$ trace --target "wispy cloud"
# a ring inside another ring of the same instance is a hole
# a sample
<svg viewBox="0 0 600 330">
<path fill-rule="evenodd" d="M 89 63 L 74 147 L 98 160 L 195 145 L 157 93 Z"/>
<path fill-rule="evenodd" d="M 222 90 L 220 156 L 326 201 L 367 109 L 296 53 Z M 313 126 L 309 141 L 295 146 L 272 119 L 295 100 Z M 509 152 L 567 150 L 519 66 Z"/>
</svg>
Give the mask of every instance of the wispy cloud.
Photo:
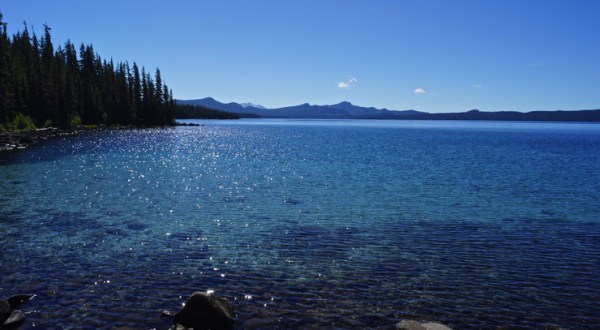
<svg viewBox="0 0 600 330">
<path fill-rule="evenodd" d="M 358 82 L 358 80 L 357 79 L 353 77 L 349 77 L 346 81 L 341 81 L 336 84 L 336 86 L 340 89 L 348 89 L 354 84 Z"/>
<path fill-rule="evenodd" d="M 480 84 L 471 84 L 470 86 L 475 89 L 478 89 L 482 87 L 482 85 Z"/>
<path fill-rule="evenodd" d="M 417 88 L 414 90 L 414 94 L 426 94 L 426 91 L 422 88 Z"/>
</svg>

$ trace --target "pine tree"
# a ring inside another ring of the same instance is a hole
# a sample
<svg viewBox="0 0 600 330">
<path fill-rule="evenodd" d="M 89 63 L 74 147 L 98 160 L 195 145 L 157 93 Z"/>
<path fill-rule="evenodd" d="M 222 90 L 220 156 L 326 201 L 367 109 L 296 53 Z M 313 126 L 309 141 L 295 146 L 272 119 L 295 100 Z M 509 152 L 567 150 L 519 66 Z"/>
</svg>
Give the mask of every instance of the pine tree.
<svg viewBox="0 0 600 330">
<path fill-rule="evenodd" d="M 42 90 L 43 108 L 35 109 L 32 115 L 35 118 L 46 120 L 44 117 L 54 117 L 58 112 L 58 106 L 56 98 L 56 88 L 58 88 L 56 78 L 58 74 L 56 71 L 54 48 L 51 40 L 50 29 L 48 25 L 44 25 L 44 36 L 41 41 L 41 62 Z"/>
<path fill-rule="evenodd" d="M 27 113 L 34 115 L 39 110 L 44 108 L 43 91 L 43 78 L 41 64 L 41 53 L 40 44 L 35 33 L 34 33 L 31 40 L 32 44 L 30 45 L 22 45 L 26 49 L 30 49 L 31 53 L 31 59 L 28 64 L 27 71 L 28 90 L 27 97 L 28 102 L 27 103 L 28 109 Z M 26 42 L 29 42 L 28 37 Z M 29 50 L 23 50 L 26 52 Z"/>
<path fill-rule="evenodd" d="M 148 109 L 149 99 L 148 86 L 148 82 L 146 74 L 145 69 L 146 68 L 142 67 L 141 76 L 141 90 L 142 96 L 141 109 L 139 112 L 139 116 L 138 120 L 144 125 L 146 125 L 147 124 L 146 120 L 148 113 L 147 114 Z"/>
<path fill-rule="evenodd" d="M 131 70 L 128 63 L 116 63 L 104 60 L 94 52 L 93 46 L 81 44 L 78 55 L 74 45 L 68 40 L 63 47 L 53 45 L 49 26 L 44 24 L 44 34 L 39 42 L 34 32 L 31 36 L 25 22 L 23 32 L 17 32 L 11 38 L 7 35 L 6 26 L 0 13 L 0 124 L 10 122 L 14 116 L 30 116 L 38 126 L 51 124 L 66 127 L 82 124 L 122 124 L 145 125 L 168 125 L 173 123 L 173 108 L 172 93 L 164 83 L 159 68 L 154 79 L 143 67 L 141 71 L 135 61 Z"/>
<path fill-rule="evenodd" d="M 71 123 L 79 121 L 79 116 L 81 104 L 80 95 L 81 87 L 79 81 L 79 65 L 76 52 L 75 47 L 69 40 L 66 41 L 64 50 L 65 70 L 64 75 L 65 75 L 64 100 L 64 108 L 63 117 L 55 124 L 65 127 L 71 126 Z"/>
<path fill-rule="evenodd" d="M 6 25 L 3 21 L 3 17 L 0 12 L 0 125 L 5 122 L 6 122 L 9 116 L 9 112 L 13 109 L 13 95 L 11 94 L 10 77 L 10 43 L 7 34 Z"/>
<path fill-rule="evenodd" d="M 130 123 L 129 112 L 131 108 L 132 99 L 130 97 L 128 82 L 128 66 L 121 62 L 118 66 L 118 71 L 116 75 L 116 91 L 117 107 L 118 109 L 117 114 L 116 123 L 122 124 L 126 124 Z"/>
<path fill-rule="evenodd" d="M 136 63 L 137 62 L 133 62 L 133 109 L 132 113 L 134 122 L 140 122 L 142 117 L 141 115 L 142 109 L 142 91 L 140 75 L 139 69 Z"/>
</svg>

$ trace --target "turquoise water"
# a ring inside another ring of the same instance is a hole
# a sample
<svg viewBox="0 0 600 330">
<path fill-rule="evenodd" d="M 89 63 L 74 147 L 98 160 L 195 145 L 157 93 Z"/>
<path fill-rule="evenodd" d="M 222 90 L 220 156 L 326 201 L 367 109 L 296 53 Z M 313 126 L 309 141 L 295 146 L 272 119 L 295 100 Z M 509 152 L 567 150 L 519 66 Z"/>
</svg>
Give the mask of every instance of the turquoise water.
<svg viewBox="0 0 600 330">
<path fill-rule="evenodd" d="M 575 329 L 600 328 L 600 155 L 600 124 L 480 122 L 243 120 L 239 121 L 203 121 L 204 126 L 83 133 L 76 137 L 54 139 L 19 152 L 0 154 L 0 296 L 31 292 L 39 295 L 25 306 L 28 320 L 23 328 L 71 328 L 126 327 L 168 329 L 171 323 L 159 315 L 163 309 L 177 310 L 191 292 L 210 290 L 234 303 L 240 328 L 385 328 L 402 318 L 437 321 L 461 329 L 504 326 L 536 329 L 553 326 Z"/>
</svg>

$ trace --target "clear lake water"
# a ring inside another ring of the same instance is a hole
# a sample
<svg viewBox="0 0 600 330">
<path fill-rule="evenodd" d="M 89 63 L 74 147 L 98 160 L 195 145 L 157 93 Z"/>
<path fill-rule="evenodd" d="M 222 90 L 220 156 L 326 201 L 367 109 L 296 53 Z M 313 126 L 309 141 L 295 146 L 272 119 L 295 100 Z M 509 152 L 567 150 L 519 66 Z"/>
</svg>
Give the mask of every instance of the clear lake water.
<svg viewBox="0 0 600 330">
<path fill-rule="evenodd" d="M 0 298 L 21 292 L 38 295 L 22 307 L 28 318 L 22 329 L 66 328 L 83 329 L 126 327 L 137 329 L 168 329 L 173 321 L 161 317 L 161 310 L 176 311 L 192 292 L 212 290 L 234 304 L 239 329 L 274 328 L 388 329 L 401 319 L 441 322 L 456 329 L 507 328 L 536 329 L 559 327 L 570 329 L 600 329 L 600 124 L 486 122 L 321 120 L 245 120 L 233 121 L 194 121 L 204 126 L 89 132 L 73 137 L 55 138 L 19 151 L 0 154 Z"/>
</svg>

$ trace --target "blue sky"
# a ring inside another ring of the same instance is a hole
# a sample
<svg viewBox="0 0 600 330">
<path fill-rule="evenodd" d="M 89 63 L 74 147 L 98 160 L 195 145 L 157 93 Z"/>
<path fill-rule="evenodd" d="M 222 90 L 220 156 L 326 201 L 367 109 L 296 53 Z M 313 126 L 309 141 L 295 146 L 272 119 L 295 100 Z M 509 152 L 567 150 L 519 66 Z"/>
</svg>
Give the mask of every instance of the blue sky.
<svg viewBox="0 0 600 330">
<path fill-rule="evenodd" d="M 380 0 L 374 1 L 334 0 L 280 0 L 146 1 L 130 0 L 84 1 L 0 0 L 0 9 L 11 33 L 22 29 L 24 20 L 41 36 L 44 22 L 51 26 L 54 45 L 70 40 L 77 44 L 90 42 L 101 56 L 119 61 L 135 61 L 149 69 L 159 68 L 177 99 L 191 99 L 211 96 L 223 102 L 251 102 L 270 107 L 279 107 L 303 103 L 330 104 L 346 101 L 359 105 L 401 110 L 410 109 L 432 112 L 464 111 L 475 108 L 485 111 L 516 110 L 598 109 L 600 105 L 600 1 L 592 0 L 473 0 Z"/>
</svg>

